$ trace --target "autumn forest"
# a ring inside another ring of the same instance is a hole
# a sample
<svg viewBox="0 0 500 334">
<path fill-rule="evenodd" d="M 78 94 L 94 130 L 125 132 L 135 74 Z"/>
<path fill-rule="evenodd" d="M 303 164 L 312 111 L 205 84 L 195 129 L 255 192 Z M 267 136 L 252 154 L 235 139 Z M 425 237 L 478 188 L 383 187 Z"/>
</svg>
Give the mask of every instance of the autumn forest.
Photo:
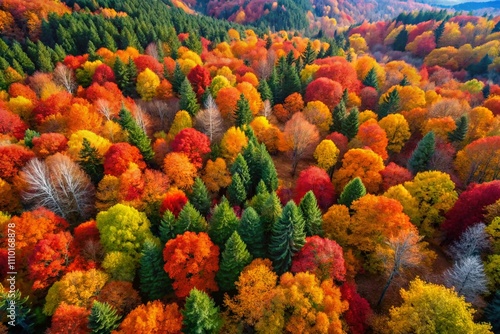
<svg viewBox="0 0 500 334">
<path fill-rule="evenodd" d="M 282 333 L 428 333 L 473 334 L 500 333 L 500 16 L 489 13 L 450 11 L 414 1 L 269 0 L 225 1 L 203 0 L 4 0 L 0 2 L 0 288 L 0 333 L 86 334 L 241 333 L 275 334 Z"/>
</svg>

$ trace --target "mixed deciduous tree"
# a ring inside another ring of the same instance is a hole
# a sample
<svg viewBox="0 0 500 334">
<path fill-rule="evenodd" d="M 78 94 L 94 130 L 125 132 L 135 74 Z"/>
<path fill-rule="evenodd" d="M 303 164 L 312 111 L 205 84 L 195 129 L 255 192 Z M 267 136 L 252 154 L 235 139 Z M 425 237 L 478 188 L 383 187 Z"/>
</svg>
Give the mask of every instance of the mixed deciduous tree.
<svg viewBox="0 0 500 334">
<path fill-rule="evenodd" d="M 188 156 L 184 153 L 172 152 L 167 154 L 163 162 L 163 169 L 166 175 L 173 185 L 181 189 L 190 189 L 194 183 L 194 179 L 196 176 L 197 171 L 195 166 L 191 162 Z"/>
<path fill-rule="evenodd" d="M 334 187 L 330 180 L 330 178 L 324 170 L 314 166 L 312 166 L 302 171 L 298 177 L 294 194 L 294 199 L 296 203 L 300 203 L 306 193 L 312 191 L 316 199 L 319 199 L 318 203 L 321 209 L 325 210 L 333 203 L 335 195 Z"/>
<path fill-rule="evenodd" d="M 148 302 L 146 305 L 142 304 L 128 314 L 120 325 L 116 332 L 118 334 L 125 334 L 140 333 L 145 331 L 156 334 L 164 333 L 173 334 L 179 333 L 182 328 L 182 321 L 183 317 L 176 303 L 168 304 L 164 305 L 161 301 L 157 300 L 152 302 Z"/>
<path fill-rule="evenodd" d="M 208 235 L 203 232 L 198 234 L 193 232 L 188 231 L 183 234 L 178 236 L 174 239 L 168 241 L 163 251 L 163 257 L 165 262 L 164 269 L 172 280 L 173 287 L 176 294 L 179 298 L 183 298 L 187 297 L 192 289 L 196 288 L 203 291 L 217 291 L 218 289 L 215 279 L 215 275 L 219 268 L 219 247 L 212 243 Z"/>
</svg>

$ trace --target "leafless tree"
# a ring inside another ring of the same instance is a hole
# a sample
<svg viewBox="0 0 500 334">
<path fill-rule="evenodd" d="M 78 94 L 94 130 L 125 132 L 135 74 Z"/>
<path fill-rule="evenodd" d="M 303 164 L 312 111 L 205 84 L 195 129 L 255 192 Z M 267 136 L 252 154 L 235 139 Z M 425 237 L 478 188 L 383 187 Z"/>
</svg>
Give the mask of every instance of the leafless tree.
<svg viewBox="0 0 500 334">
<path fill-rule="evenodd" d="M 24 201 L 36 207 L 42 206 L 49 209 L 63 217 L 73 224 L 89 219 L 94 212 L 94 200 L 95 190 L 87 174 L 73 161 L 68 156 L 58 153 L 49 157 L 44 161 L 37 159 L 30 160 L 22 171 L 21 175 L 27 186 L 22 195 Z"/>
<path fill-rule="evenodd" d="M 459 239 L 450 246 L 448 253 L 457 261 L 473 256 L 479 256 L 482 252 L 490 247 L 489 237 L 486 231 L 486 225 L 483 223 L 479 223 L 474 225 L 467 228 L 465 232 L 463 232 Z"/>
<path fill-rule="evenodd" d="M 222 135 L 223 131 L 223 120 L 221 115 L 216 104 L 211 95 L 206 99 L 205 108 L 199 112 L 196 116 L 195 121 L 195 126 L 198 130 L 202 132 L 208 136 L 211 142 L 218 141 Z"/>
<path fill-rule="evenodd" d="M 112 119 L 113 115 L 112 110 L 108 101 L 104 99 L 98 99 L 95 103 L 97 109 L 108 121 Z"/>
<path fill-rule="evenodd" d="M 377 256 L 381 261 L 388 278 L 377 304 L 379 306 L 393 280 L 404 273 L 409 269 L 418 267 L 434 258 L 434 254 L 426 249 L 427 243 L 421 242 L 423 238 L 414 231 L 408 230 L 403 230 L 395 237 L 391 237 L 385 242 L 385 246 L 380 247 L 377 251 Z"/>
<path fill-rule="evenodd" d="M 53 77 L 55 82 L 63 87 L 71 94 L 76 90 L 77 86 L 73 71 L 62 63 L 59 63 L 56 67 L 53 73 Z"/>
<path fill-rule="evenodd" d="M 263 108 L 262 109 L 261 114 L 268 119 L 269 119 L 272 114 L 272 109 L 271 104 L 269 100 L 265 100 L 263 104 Z"/>
<path fill-rule="evenodd" d="M 151 43 L 146 47 L 145 52 L 145 54 L 155 58 L 155 59 L 159 60 L 158 47 L 156 43 Z"/>
<path fill-rule="evenodd" d="M 447 287 L 454 287 L 457 293 L 464 296 L 467 301 L 472 303 L 476 302 L 479 295 L 488 291 L 487 284 L 487 279 L 484 270 L 483 264 L 479 256 L 470 256 L 455 262 L 453 267 L 444 272 L 444 282 Z"/>
</svg>

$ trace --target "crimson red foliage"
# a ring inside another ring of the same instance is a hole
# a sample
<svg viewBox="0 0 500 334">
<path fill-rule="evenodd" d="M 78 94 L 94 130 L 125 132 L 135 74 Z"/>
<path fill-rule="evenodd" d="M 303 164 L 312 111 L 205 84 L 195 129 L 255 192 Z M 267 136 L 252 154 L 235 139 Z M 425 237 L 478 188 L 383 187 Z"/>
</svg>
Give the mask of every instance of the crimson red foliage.
<svg viewBox="0 0 500 334">
<path fill-rule="evenodd" d="M 66 56 L 63 62 L 64 64 L 65 65 L 74 70 L 75 70 L 83 65 L 88 59 L 89 54 L 84 54 L 86 55 L 82 55 L 76 56 L 70 55 Z"/>
<path fill-rule="evenodd" d="M 134 62 L 137 68 L 137 73 L 141 73 L 142 72 L 147 68 L 148 68 L 155 73 L 161 78 L 163 78 L 163 67 L 161 63 L 153 57 L 148 55 L 141 55 L 134 59 Z"/>
<path fill-rule="evenodd" d="M 180 131 L 175 137 L 171 144 L 171 147 L 174 152 L 179 152 L 184 153 L 188 156 L 191 163 L 198 169 L 202 167 L 203 155 L 211 152 L 210 145 L 210 141 L 208 137 L 204 134 L 198 131 L 193 128 L 187 128 Z"/>
<path fill-rule="evenodd" d="M 300 203 L 301 199 L 310 189 L 314 194 L 318 201 L 318 204 L 322 210 L 326 210 L 333 204 L 335 195 L 334 187 L 326 171 L 316 166 L 311 166 L 300 173 L 296 186 L 294 200 L 296 203 Z"/>
<path fill-rule="evenodd" d="M 96 69 L 92 78 L 92 81 L 101 85 L 104 85 L 105 82 L 114 82 L 115 80 L 115 76 L 113 70 L 109 66 L 105 64 L 100 64 Z"/>
<path fill-rule="evenodd" d="M 183 191 L 175 189 L 168 192 L 165 197 L 161 205 L 160 210 L 161 215 L 163 215 L 167 209 L 170 211 L 177 217 L 182 210 L 184 206 L 188 201 L 187 197 Z"/>
<path fill-rule="evenodd" d="M 358 95 L 361 87 L 361 82 L 358 80 L 356 71 L 352 65 L 345 58 L 341 57 L 331 57 L 326 59 L 317 60 L 315 63 L 319 65 L 323 65 L 315 74 L 315 78 L 325 77 L 340 83 L 343 89 L 347 89 L 351 92 L 357 93 Z"/>
<path fill-rule="evenodd" d="M 391 161 L 383 170 L 379 172 L 382 177 L 382 191 L 386 191 L 391 187 L 399 184 L 403 184 L 404 182 L 412 180 L 413 177 L 410 171 L 405 168 L 398 165 Z"/>
<path fill-rule="evenodd" d="M 116 143 L 111 146 L 106 153 L 104 157 L 104 170 L 105 174 L 113 175 L 118 177 L 128 169 L 130 163 L 136 163 L 142 171 L 146 166 L 146 165 L 140 152 L 136 147 L 131 145 L 127 143 L 122 142 L 120 143 Z"/>
<path fill-rule="evenodd" d="M 34 157 L 34 153 L 23 146 L 14 144 L 0 146 L 0 178 L 10 182 L 14 176 L 16 176 L 19 171 L 30 159 Z"/>
<path fill-rule="evenodd" d="M 84 247 L 87 241 L 91 240 L 94 241 L 100 241 L 100 234 L 96 224 L 95 220 L 91 220 L 78 225 L 74 230 L 74 240 L 72 246 L 79 249 Z"/>
<path fill-rule="evenodd" d="M 379 95 L 376 89 L 372 87 L 365 87 L 360 91 L 361 105 L 361 111 L 366 110 L 370 110 L 375 111 L 378 105 Z"/>
<path fill-rule="evenodd" d="M 305 102 L 316 101 L 321 101 L 330 108 L 328 109 L 332 109 L 340 102 L 342 95 L 343 91 L 342 87 L 340 83 L 324 77 L 322 77 L 312 81 L 307 87 L 306 92 L 304 98 Z"/>
<path fill-rule="evenodd" d="M 197 94 L 198 99 L 200 99 L 204 93 L 206 88 L 210 85 L 211 79 L 210 72 L 205 68 L 199 65 L 197 65 L 191 69 L 187 76 L 187 77 L 191 84 L 195 93 Z"/>
<path fill-rule="evenodd" d="M 291 270 L 293 273 L 304 272 L 314 273 L 318 279 L 322 281 L 328 279 L 332 279 L 338 282 L 344 281 L 346 272 L 342 249 L 335 241 L 317 236 L 314 236 L 306 238 L 306 242 L 302 249 L 293 257 L 292 262 Z"/>
<path fill-rule="evenodd" d="M 484 209 L 487 206 L 496 202 L 500 197 L 500 180 L 496 180 L 490 182 L 479 184 L 471 184 L 465 191 L 461 193 L 458 199 L 446 215 L 446 219 L 441 226 L 442 230 L 445 231 L 450 238 L 455 239 L 459 237 L 468 227 L 483 221 Z"/>
<path fill-rule="evenodd" d="M 355 283 L 346 282 L 340 287 L 342 299 L 348 301 L 349 305 L 349 309 L 344 313 L 344 318 L 349 326 L 350 328 L 350 333 L 355 334 L 365 334 L 369 326 L 368 327 L 368 322 L 372 314 L 373 313 L 367 300 L 360 296 L 357 291 Z"/>
<path fill-rule="evenodd" d="M 62 91 L 64 92 L 59 92 L 52 95 L 46 99 L 39 102 L 34 109 L 33 112 L 35 119 L 39 124 L 43 121 L 45 117 L 59 113 L 64 115 L 66 111 L 70 109 L 73 96 L 67 91 Z"/>
<path fill-rule="evenodd" d="M 21 119 L 18 115 L 11 112 L 4 108 L 0 108 L 0 133 L 5 134 L 9 134 L 13 136 L 19 140 L 23 139 L 26 131 L 28 127 Z"/>
</svg>

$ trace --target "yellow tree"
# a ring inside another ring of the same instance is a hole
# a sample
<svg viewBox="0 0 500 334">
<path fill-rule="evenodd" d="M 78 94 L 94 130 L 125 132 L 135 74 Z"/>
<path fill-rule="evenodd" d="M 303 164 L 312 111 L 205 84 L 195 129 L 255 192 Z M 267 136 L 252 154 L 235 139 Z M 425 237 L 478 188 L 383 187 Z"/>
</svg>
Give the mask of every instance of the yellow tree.
<svg viewBox="0 0 500 334">
<path fill-rule="evenodd" d="M 392 152 L 399 153 L 404 145 L 411 135 L 408 123 L 404 117 L 400 114 L 390 114 L 379 121 L 380 127 L 385 130 L 387 136 L 388 142 L 387 149 Z"/>
<path fill-rule="evenodd" d="M 332 114 L 327 106 L 323 102 L 319 101 L 312 101 L 308 102 L 303 111 L 306 120 L 310 123 L 317 126 L 318 130 L 323 134 L 327 134 L 333 121 L 332 118 Z"/>
<path fill-rule="evenodd" d="M 419 229 L 420 234 L 427 236 L 431 236 L 435 228 L 439 226 L 445 219 L 444 215 L 454 204 L 459 196 L 455 190 L 455 185 L 448 174 L 437 171 L 419 172 L 412 181 L 405 182 L 404 186 L 409 192 L 419 203 L 418 207 L 421 218 L 416 225 Z"/>
<path fill-rule="evenodd" d="M 232 127 L 226 131 L 221 141 L 221 145 L 222 155 L 228 162 L 233 162 L 237 155 L 242 152 L 242 150 L 246 147 L 248 143 L 248 139 L 243 131 L 240 128 Z"/>
<path fill-rule="evenodd" d="M 404 303 L 398 307 L 392 307 L 390 311 L 390 318 L 388 324 L 387 332 L 396 334 L 411 333 L 459 333 L 492 334 L 491 327 L 489 324 L 478 324 L 474 323 L 473 316 L 475 312 L 470 303 L 466 303 L 463 297 L 459 297 L 456 292 L 443 286 L 425 282 L 417 278 L 411 282 L 408 290 L 401 289 L 400 293 Z"/>
<path fill-rule="evenodd" d="M 165 173 L 169 180 L 171 180 L 173 185 L 183 190 L 190 189 L 194 183 L 194 179 L 197 174 L 197 170 L 195 166 L 190 162 L 189 158 L 185 153 L 172 152 L 167 154 L 164 160 L 163 165 L 163 169 Z"/>
<path fill-rule="evenodd" d="M 157 74 L 152 71 L 148 68 L 147 68 L 137 76 L 136 90 L 143 100 L 150 101 L 155 97 L 157 88 L 160 84 L 160 80 Z"/>
<path fill-rule="evenodd" d="M 348 245 L 348 228 L 350 224 L 350 218 L 349 209 L 345 205 L 337 204 L 331 206 L 328 210 L 323 216 L 323 222 L 322 227 L 325 237 L 336 241 L 340 246 L 344 247 Z"/>
<path fill-rule="evenodd" d="M 218 158 L 214 161 L 208 160 L 203 173 L 202 179 L 206 186 L 209 191 L 214 192 L 218 192 L 222 188 L 228 187 L 232 180 L 231 175 L 228 170 L 226 164 L 225 160 L 221 158 Z"/>
<path fill-rule="evenodd" d="M 314 152 L 314 157 L 317 161 L 318 166 L 323 169 L 324 169 L 328 172 L 332 170 L 333 166 L 337 163 L 337 161 L 340 151 L 334 143 L 330 140 L 324 139 L 326 140 L 321 141 L 319 145 L 316 148 Z"/>
</svg>

